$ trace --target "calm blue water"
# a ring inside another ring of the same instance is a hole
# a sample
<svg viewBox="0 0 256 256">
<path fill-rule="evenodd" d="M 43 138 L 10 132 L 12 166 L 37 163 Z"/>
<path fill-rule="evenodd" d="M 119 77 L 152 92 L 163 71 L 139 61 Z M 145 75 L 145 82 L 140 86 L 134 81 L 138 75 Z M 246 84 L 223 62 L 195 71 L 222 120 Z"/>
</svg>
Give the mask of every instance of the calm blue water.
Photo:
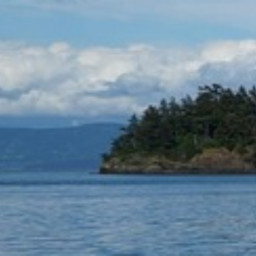
<svg viewBox="0 0 256 256">
<path fill-rule="evenodd" d="M 81 171 L 73 174 L 65 173 L 47 173 L 18 173 L 0 174 L 0 255 L 7 256 L 56 256 L 173 256 L 210 256 L 232 255 L 233 256 L 256 255 L 256 176 L 188 176 L 174 177 L 164 176 L 160 177 L 152 176 L 113 176 L 85 175 Z"/>
</svg>

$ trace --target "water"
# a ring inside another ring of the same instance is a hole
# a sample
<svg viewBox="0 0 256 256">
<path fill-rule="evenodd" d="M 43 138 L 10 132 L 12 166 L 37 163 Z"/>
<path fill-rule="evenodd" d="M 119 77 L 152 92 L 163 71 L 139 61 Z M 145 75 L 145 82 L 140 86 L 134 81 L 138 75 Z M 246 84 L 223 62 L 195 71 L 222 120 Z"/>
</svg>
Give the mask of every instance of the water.
<svg viewBox="0 0 256 256">
<path fill-rule="evenodd" d="M 86 175 L 81 172 L 73 173 L 18 173 L 0 174 L 0 256 L 52 256 L 153 256 L 187 256 L 256 255 L 256 176 L 160 176 L 112 176 Z"/>
</svg>

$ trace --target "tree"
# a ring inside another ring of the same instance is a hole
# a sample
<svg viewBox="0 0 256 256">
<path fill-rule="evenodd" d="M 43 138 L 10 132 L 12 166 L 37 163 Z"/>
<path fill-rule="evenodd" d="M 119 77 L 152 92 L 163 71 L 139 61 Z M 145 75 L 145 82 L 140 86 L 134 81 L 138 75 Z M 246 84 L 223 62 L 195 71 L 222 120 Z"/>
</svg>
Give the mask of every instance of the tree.
<svg viewBox="0 0 256 256">
<path fill-rule="evenodd" d="M 221 86 L 217 84 L 210 86 L 200 87 L 198 93 L 194 99 L 188 96 L 178 101 L 171 97 L 169 101 L 163 99 L 158 106 L 149 106 L 139 119 L 136 115 L 131 116 L 128 125 L 124 128 L 121 136 L 113 142 L 111 155 L 126 155 L 139 153 L 157 155 L 164 155 L 176 160 L 187 160 L 193 157 L 196 153 L 205 148 L 218 146 L 225 147 L 232 150 L 237 148 L 246 151 L 248 147 L 256 148 L 256 87 L 254 86 L 248 91 L 242 86 L 236 91 Z"/>
</svg>

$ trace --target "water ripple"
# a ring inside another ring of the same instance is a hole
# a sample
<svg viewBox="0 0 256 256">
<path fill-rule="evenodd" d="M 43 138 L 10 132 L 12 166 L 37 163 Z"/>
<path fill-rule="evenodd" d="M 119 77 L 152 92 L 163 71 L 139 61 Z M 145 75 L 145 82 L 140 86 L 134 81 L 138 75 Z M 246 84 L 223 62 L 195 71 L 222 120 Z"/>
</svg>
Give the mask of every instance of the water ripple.
<svg viewBox="0 0 256 256">
<path fill-rule="evenodd" d="M 163 178 L 155 177 L 146 178 L 137 176 L 127 177 L 110 177 L 98 176 L 83 178 L 88 180 L 82 184 L 55 184 L 39 186 L 31 182 L 30 186 L 16 186 L 10 185 L 0 186 L 0 256 L 35 256 L 48 255 L 65 256 L 69 255 L 84 256 L 171 256 L 239 256 L 243 255 L 250 256 L 256 255 L 256 215 L 255 211 L 256 203 L 256 177 L 201 177 L 197 178 L 185 177 L 167 177 Z M 27 177 L 23 177 L 22 184 Z"/>
</svg>

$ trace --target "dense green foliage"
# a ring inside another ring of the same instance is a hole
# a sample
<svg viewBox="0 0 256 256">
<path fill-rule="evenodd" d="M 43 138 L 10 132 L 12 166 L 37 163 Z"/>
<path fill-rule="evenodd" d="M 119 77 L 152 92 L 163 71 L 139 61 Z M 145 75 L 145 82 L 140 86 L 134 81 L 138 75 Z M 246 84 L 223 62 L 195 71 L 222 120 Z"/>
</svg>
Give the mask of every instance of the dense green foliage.
<svg viewBox="0 0 256 256">
<path fill-rule="evenodd" d="M 175 160 L 189 160 L 196 154 L 206 148 L 215 147 L 225 147 L 230 150 L 235 150 L 242 153 L 244 151 L 254 149 L 256 144 L 256 87 L 252 87 L 249 91 L 242 87 L 235 91 L 216 84 L 210 86 L 200 87 L 197 95 L 194 99 L 188 96 L 177 102 L 173 97 L 168 101 L 163 99 L 158 106 L 149 106 L 140 118 L 135 115 L 132 116 L 127 126 L 123 128 L 123 134 L 113 142 L 111 153 L 109 155 L 105 155 L 105 159 L 114 156 L 124 157 L 130 154 L 138 153 L 143 154 L 164 155 Z"/>
</svg>

